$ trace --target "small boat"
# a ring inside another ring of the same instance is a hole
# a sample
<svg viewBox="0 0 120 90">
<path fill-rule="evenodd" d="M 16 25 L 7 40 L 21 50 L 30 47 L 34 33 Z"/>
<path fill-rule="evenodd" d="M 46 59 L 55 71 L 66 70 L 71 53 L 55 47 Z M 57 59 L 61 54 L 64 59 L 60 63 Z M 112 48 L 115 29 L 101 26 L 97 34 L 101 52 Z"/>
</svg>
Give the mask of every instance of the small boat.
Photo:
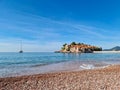
<svg viewBox="0 0 120 90">
<path fill-rule="evenodd" d="M 21 40 L 21 44 L 19 53 L 23 53 L 22 46 L 22 42 Z"/>
<path fill-rule="evenodd" d="M 22 49 L 21 51 L 20 49 L 19 53 L 23 53 Z"/>
</svg>

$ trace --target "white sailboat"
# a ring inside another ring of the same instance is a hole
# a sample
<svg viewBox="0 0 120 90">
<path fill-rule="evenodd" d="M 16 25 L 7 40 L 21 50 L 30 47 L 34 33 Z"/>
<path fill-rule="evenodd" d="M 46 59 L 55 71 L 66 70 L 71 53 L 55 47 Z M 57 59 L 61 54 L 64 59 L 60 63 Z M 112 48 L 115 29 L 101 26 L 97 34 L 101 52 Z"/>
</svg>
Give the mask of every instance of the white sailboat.
<svg viewBox="0 0 120 90">
<path fill-rule="evenodd" d="M 21 42 L 20 49 L 19 53 L 23 53 L 22 46 L 22 40 Z"/>
</svg>

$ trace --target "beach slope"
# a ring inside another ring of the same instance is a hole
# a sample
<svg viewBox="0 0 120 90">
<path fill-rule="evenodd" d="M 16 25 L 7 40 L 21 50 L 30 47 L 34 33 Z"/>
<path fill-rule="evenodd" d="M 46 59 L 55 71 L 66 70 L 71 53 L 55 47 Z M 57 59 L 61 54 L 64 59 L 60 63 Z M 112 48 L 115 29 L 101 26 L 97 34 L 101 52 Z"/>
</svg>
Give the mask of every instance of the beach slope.
<svg viewBox="0 0 120 90">
<path fill-rule="evenodd" d="M 120 90 L 120 66 L 118 65 L 115 66 L 110 66 L 106 68 L 93 70 L 92 70 L 74 71 L 54 73 L 42 74 L 36 75 L 22 76 L 18 77 L 0 78 L 0 90 Z"/>
</svg>

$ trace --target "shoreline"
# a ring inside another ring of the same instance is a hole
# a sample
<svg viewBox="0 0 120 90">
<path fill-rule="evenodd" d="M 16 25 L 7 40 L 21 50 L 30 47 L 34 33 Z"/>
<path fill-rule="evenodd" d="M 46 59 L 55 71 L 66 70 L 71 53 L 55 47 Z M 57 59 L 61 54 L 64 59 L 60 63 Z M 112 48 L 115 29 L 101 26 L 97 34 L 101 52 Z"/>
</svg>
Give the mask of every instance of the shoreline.
<svg viewBox="0 0 120 90">
<path fill-rule="evenodd" d="M 0 77 L 0 78 L 9 77 L 21 76 L 28 75 L 40 74 L 53 73 L 61 72 L 72 71 L 80 71 L 85 70 L 89 69 L 87 70 L 93 69 L 97 69 L 107 67 L 112 64 L 108 64 L 104 62 L 100 61 L 96 61 L 92 60 L 94 61 L 90 60 L 92 61 L 87 60 L 83 61 L 85 60 L 81 61 L 77 60 L 75 61 L 69 61 L 57 63 L 45 65 L 41 66 L 43 65 L 40 65 L 32 66 L 28 68 L 28 66 L 26 69 L 26 66 L 23 70 L 23 67 L 21 70 L 23 71 L 19 72 L 14 72 L 16 73 L 11 72 L 10 74 L 4 74 L 1 76 Z"/>
<path fill-rule="evenodd" d="M 120 53 L 120 51 L 95 51 L 92 53 Z"/>
<path fill-rule="evenodd" d="M 59 72 L 53 73 L 39 74 L 23 76 L 11 77 L 4 78 L 0 78 L 0 89 L 3 90 L 11 90 L 9 89 L 16 90 L 24 90 L 28 89 L 33 90 L 46 90 L 44 89 L 53 90 L 58 89 L 58 90 L 62 89 L 63 90 L 69 89 L 76 90 L 80 89 L 83 90 L 99 90 L 97 89 L 104 90 L 102 89 L 108 90 L 112 90 L 116 89 L 118 90 L 120 87 L 120 82 L 119 84 L 120 78 L 120 65 L 111 65 L 111 66 L 104 68 L 99 69 L 95 69 L 91 70 L 92 69 L 87 70 L 77 71 L 73 71 Z"/>
<path fill-rule="evenodd" d="M 83 54 L 64 54 L 46 53 L 41 53 L 36 54 L 32 53 L 33 54 L 25 54 L 24 58 L 26 59 L 24 61 L 23 56 L 16 54 L 12 57 L 10 58 L 14 60 L 10 60 L 9 58 L 9 54 L 3 55 L 5 54 L 2 54 L 3 56 L 6 60 L 1 60 L 0 73 L 0 77 L 6 77 L 17 76 L 28 75 L 44 73 L 53 72 L 57 72 L 71 70 L 76 70 L 91 69 L 91 68 L 93 69 L 97 67 L 103 67 L 112 64 L 120 64 L 120 54 L 112 53 L 114 54 L 96 54 L 92 53 L 88 54 L 89 53 Z M 30 58 L 30 56 L 34 57 L 38 57 L 36 58 Z M 45 58 L 41 57 L 41 55 L 46 57 Z M 8 63 L 7 61 L 8 65 L 6 63 L 5 65 L 7 59 Z M 20 57 L 21 58 L 16 58 L 16 57 Z M 50 58 L 47 57 L 50 56 Z"/>
</svg>

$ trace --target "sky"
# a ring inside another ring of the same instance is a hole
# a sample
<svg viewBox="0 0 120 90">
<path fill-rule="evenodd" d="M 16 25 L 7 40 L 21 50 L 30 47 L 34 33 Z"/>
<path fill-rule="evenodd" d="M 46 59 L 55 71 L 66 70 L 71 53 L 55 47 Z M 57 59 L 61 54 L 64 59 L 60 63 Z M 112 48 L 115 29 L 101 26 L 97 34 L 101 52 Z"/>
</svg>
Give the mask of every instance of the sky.
<svg viewBox="0 0 120 90">
<path fill-rule="evenodd" d="M 64 43 L 68 43 L 68 44 L 74 41 L 98 46 L 104 48 L 102 49 L 111 48 L 115 46 L 120 46 L 120 0 L 0 0 L 0 52 L 18 52 L 20 48 L 20 43 L 22 40 L 23 46 L 23 48 L 25 52 L 52 52 L 60 49 L 61 47 Z"/>
</svg>

